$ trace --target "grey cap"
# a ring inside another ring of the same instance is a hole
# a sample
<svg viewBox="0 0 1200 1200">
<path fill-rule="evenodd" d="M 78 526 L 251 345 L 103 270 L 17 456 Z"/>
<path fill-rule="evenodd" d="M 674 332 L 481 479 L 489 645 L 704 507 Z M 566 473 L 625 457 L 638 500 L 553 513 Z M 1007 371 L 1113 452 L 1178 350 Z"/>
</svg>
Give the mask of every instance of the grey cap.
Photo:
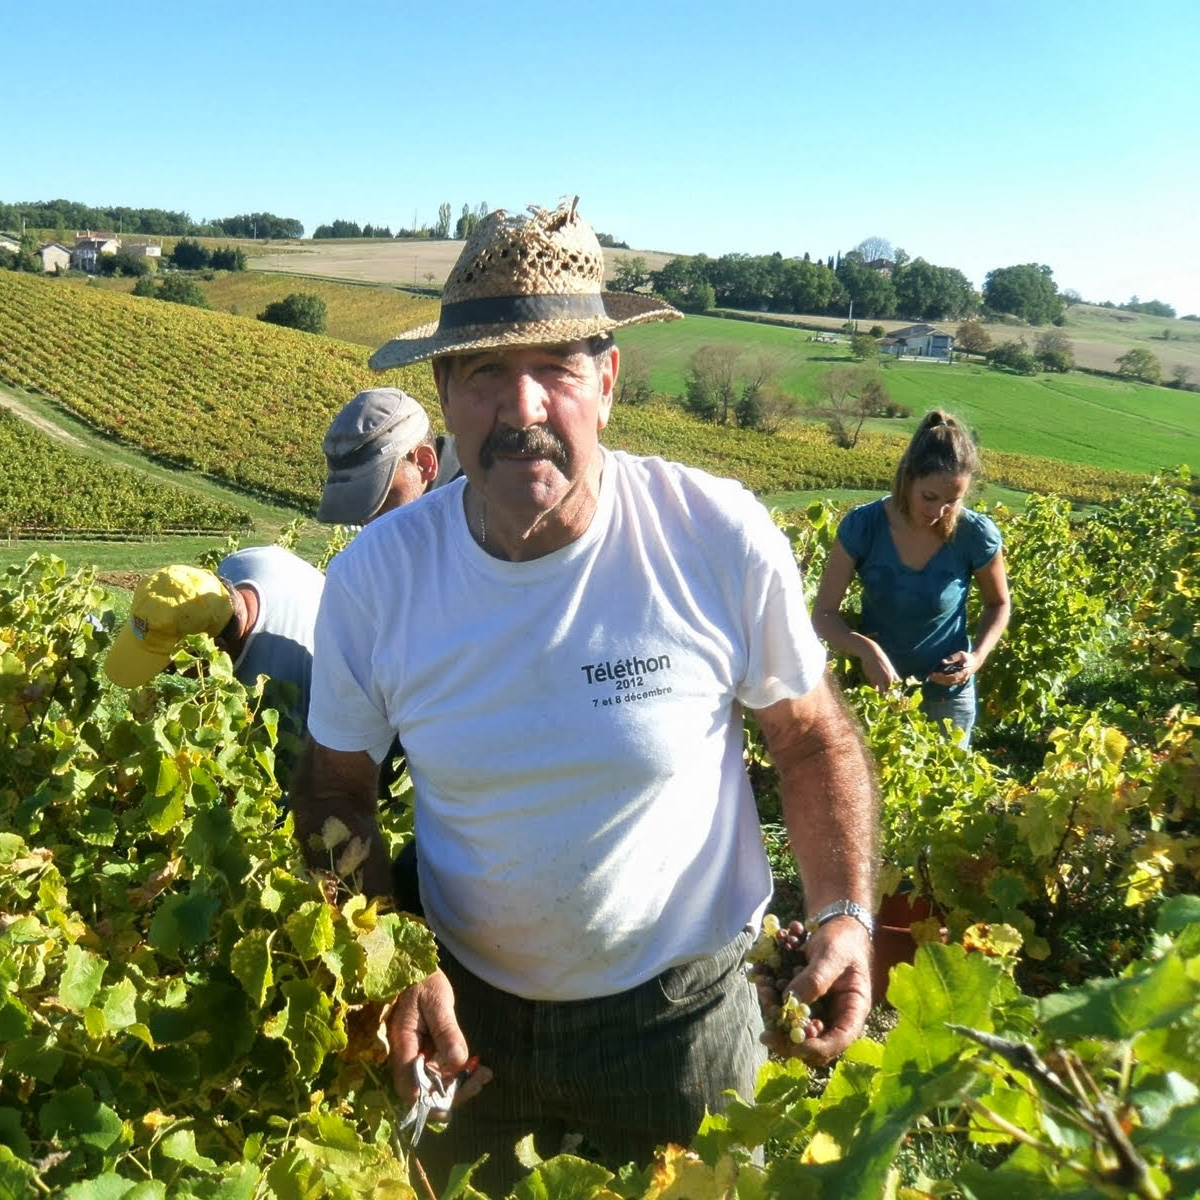
<svg viewBox="0 0 1200 1200">
<path fill-rule="evenodd" d="M 327 477 L 317 514 L 318 521 L 337 524 L 362 525 L 378 510 L 385 500 L 397 463 L 415 447 L 430 436 L 430 422 L 422 405 L 406 393 L 396 388 L 377 388 L 361 392 L 337 414 L 322 442 L 327 465 Z"/>
</svg>

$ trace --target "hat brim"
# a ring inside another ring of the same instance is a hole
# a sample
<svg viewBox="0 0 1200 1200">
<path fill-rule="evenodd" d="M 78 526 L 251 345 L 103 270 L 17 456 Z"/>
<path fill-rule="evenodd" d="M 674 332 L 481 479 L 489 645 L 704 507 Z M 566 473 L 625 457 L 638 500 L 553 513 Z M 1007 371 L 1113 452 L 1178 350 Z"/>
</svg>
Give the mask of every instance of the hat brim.
<svg viewBox="0 0 1200 1200">
<path fill-rule="evenodd" d="M 348 525 L 363 525 L 383 505 L 401 455 L 382 458 L 368 466 L 351 471 L 329 471 L 317 513 L 317 520 L 324 523 Z"/>
<path fill-rule="evenodd" d="M 170 663 L 173 651 L 165 653 L 149 652 L 127 623 L 110 648 L 104 662 L 105 672 L 110 681 L 120 687 L 128 689 L 143 686 Z"/>
<path fill-rule="evenodd" d="M 658 297 L 629 293 L 600 293 L 605 313 L 597 316 L 499 324 L 461 325 L 447 331 L 432 323 L 409 330 L 388 341 L 370 357 L 369 366 L 376 371 L 392 369 L 440 356 L 506 346 L 556 345 L 591 337 L 630 325 L 680 319 L 683 314 Z"/>
</svg>

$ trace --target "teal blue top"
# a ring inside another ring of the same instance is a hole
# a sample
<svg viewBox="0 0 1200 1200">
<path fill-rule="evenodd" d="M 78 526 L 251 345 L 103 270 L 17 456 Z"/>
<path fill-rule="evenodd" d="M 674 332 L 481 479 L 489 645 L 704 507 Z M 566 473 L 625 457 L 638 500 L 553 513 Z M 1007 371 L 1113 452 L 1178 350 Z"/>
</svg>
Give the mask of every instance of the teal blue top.
<svg viewBox="0 0 1200 1200">
<path fill-rule="evenodd" d="M 850 510 L 839 525 L 837 538 L 852 559 L 862 583 L 862 614 L 858 631 L 880 645 L 902 679 L 913 676 L 923 681 L 951 654 L 971 648 L 967 627 L 967 597 L 972 575 L 992 561 L 1003 542 L 995 522 L 983 515 L 963 508 L 954 534 L 919 571 L 908 567 L 899 560 L 882 499 Z M 941 695 L 952 695 L 962 688 L 932 686 Z"/>
</svg>

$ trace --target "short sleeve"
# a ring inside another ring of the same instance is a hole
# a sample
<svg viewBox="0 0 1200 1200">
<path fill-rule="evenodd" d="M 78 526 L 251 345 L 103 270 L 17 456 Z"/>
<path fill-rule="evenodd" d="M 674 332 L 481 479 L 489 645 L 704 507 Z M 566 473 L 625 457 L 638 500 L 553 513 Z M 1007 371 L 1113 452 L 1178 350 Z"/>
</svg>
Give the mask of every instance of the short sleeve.
<svg viewBox="0 0 1200 1200">
<path fill-rule="evenodd" d="M 804 598 L 801 576 L 788 539 L 755 500 L 762 515 L 748 526 L 748 561 L 744 579 L 742 622 L 746 632 L 747 662 L 745 674 L 737 693 L 739 702 L 749 709 L 763 709 L 781 700 L 798 698 L 814 688 L 823 676 L 827 656 L 813 629 Z"/>
<path fill-rule="evenodd" d="M 970 568 L 973 574 L 990 563 L 1002 546 L 1002 536 L 996 524 L 988 517 L 982 514 L 973 513 L 973 534 L 970 550 Z"/>
<path fill-rule="evenodd" d="M 836 537 L 852 560 L 857 566 L 868 554 L 870 537 L 869 533 L 868 506 L 862 505 L 850 510 L 843 518 L 838 527 Z"/>
<path fill-rule="evenodd" d="M 373 672 L 374 623 L 361 595 L 347 585 L 336 559 L 330 567 L 316 622 L 308 728 L 313 740 L 330 749 L 351 752 L 366 750 L 377 764 L 385 758 L 394 735 L 385 700 Z"/>
</svg>

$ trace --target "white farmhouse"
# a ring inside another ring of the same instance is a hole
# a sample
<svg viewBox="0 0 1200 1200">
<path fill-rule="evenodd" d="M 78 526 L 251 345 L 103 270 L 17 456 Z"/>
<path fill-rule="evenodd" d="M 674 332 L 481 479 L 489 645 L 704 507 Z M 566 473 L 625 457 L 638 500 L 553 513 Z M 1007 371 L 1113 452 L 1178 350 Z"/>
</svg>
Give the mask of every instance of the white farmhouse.
<svg viewBox="0 0 1200 1200">
<path fill-rule="evenodd" d="M 69 269 L 71 264 L 71 251 L 66 247 L 56 242 L 52 242 L 40 246 L 36 252 L 41 261 L 43 272 L 52 273 L 58 271 L 65 271 Z"/>
</svg>

